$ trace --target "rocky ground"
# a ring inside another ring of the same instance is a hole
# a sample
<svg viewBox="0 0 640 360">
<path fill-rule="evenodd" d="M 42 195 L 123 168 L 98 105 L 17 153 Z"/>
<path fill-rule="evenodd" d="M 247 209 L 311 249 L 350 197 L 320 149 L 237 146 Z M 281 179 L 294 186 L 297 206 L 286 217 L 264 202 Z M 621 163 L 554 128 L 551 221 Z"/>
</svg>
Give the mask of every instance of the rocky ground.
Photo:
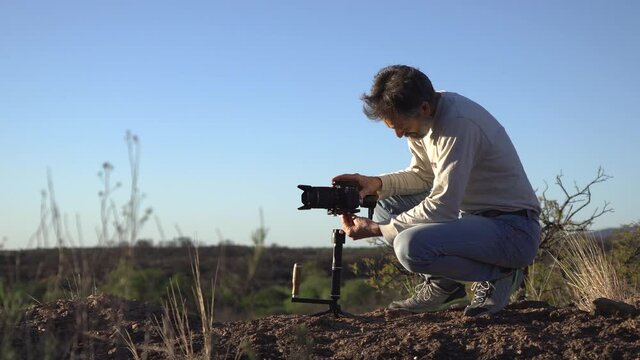
<svg viewBox="0 0 640 360">
<path fill-rule="evenodd" d="M 640 359 L 640 300 L 626 308 L 599 306 L 597 313 L 584 312 L 572 307 L 556 308 L 542 302 L 524 301 L 513 304 L 498 315 L 466 319 L 459 310 L 428 314 L 416 314 L 380 309 L 354 317 L 335 318 L 333 314 L 318 316 L 279 315 L 245 322 L 213 323 L 213 358 L 280 359 L 488 359 L 532 358 L 537 359 Z M 120 359 L 135 358 L 125 339 L 130 338 L 139 359 L 163 359 L 171 357 L 168 344 L 161 339 L 162 308 L 104 295 L 92 295 L 85 299 L 57 301 L 32 307 L 24 314 L 12 342 L 13 351 L 22 358 L 40 358 L 47 353 L 55 358 Z M 190 342 L 195 353 L 202 350 L 201 324 L 196 316 L 190 316 L 188 325 L 194 334 Z M 174 347 L 175 358 L 185 358 L 177 342 Z"/>
</svg>

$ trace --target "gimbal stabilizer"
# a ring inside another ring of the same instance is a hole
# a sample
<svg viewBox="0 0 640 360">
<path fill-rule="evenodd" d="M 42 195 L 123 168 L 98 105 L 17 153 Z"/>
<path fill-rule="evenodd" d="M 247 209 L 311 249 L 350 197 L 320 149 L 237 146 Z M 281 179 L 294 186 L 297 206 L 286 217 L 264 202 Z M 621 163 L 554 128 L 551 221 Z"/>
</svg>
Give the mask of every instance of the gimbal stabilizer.
<svg viewBox="0 0 640 360">
<path fill-rule="evenodd" d="M 343 213 L 350 214 L 358 212 L 357 206 L 368 207 L 368 218 L 372 219 L 374 210 L 377 200 L 377 196 L 368 196 L 363 200 L 350 205 L 349 198 L 354 194 L 356 200 L 358 198 L 357 185 L 349 183 L 343 183 L 341 184 L 334 184 L 334 188 L 316 188 L 302 185 L 298 187 L 303 190 L 302 200 L 304 205 L 300 210 L 315 208 L 327 208 L 329 214 L 338 215 Z M 321 304 L 325 304 L 329 305 L 329 309 L 312 315 L 320 315 L 329 313 L 333 313 L 335 317 L 346 316 L 355 316 L 342 311 L 338 301 L 340 297 L 342 262 L 342 250 L 345 243 L 345 234 L 343 230 L 339 229 L 333 229 L 332 234 L 333 251 L 331 291 L 330 299 L 321 299 L 305 298 L 299 297 L 299 291 L 301 279 L 301 265 L 295 263 L 293 268 L 292 283 L 292 302 Z"/>
</svg>

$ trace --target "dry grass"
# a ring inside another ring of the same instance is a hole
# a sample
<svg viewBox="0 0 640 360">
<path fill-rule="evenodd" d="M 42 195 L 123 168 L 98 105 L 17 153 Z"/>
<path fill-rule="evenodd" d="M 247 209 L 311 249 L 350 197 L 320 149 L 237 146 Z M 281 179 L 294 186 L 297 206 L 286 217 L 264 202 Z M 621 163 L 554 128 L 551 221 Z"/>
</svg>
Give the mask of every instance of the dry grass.
<svg viewBox="0 0 640 360">
<path fill-rule="evenodd" d="M 220 261 L 217 262 L 216 273 L 212 282 L 211 291 L 211 298 L 210 302 L 207 302 L 203 294 L 200 270 L 200 262 L 198 248 L 195 246 L 195 256 L 191 262 L 193 275 L 195 280 L 195 284 L 192 290 L 198 306 L 198 313 L 202 324 L 201 333 L 202 331 L 204 349 L 203 350 L 205 359 L 209 359 L 212 357 L 213 347 L 213 330 L 214 314 L 215 290 Z"/>
<path fill-rule="evenodd" d="M 130 353 L 133 360 L 141 360 L 141 358 L 139 354 L 138 353 L 137 348 L 130 335 L 126 330 L 123 335 L 122 331 L 121 333 L 119 330 L 118 332 L 123 339 Z"/>
<path fill-rule="evenodd" d="M 585 233 L 565 234 L 562 255 L 554 258 L 566 278 L 574 303 L 582 310 L 590 312 L 593 300 L 601 297 L 619 301 L 626 301 L 629 294 L 628 288 L 616 272 L 611 257 L 607 255 L 602 246 L 591 236 Z"/>
<path fill-rule="evenodd" d="M 545 295 L 551 291 L 551 277 L 554 273 L 557 263 L 555 261 L 550 267 L 546 268 L 535 261 L 529 268 L 529 272 L 525 279 L 526 293 L 528 298 L 538 301 L 543 301 Z"/>
<path fill-rule="evenodd" d="M 163 352 L 167 359 L 177 360 L 182 359 L 194 360 L 199 359 L 211 359 L 214 353 L 213 334 L 215 290 L 218 268 L 216 268 L 216 275 L 212 281 L 211 298 L 209 302 L 204 295 L 200 270 L 199 248 L 195 247 L 194 256 L 189 253 L 191 260 L 192 273 L 195 283 L 192 289 L 196 301 L 197 313 L 202 324 L 199 334 L 191 329 L 189 322 L 189 311 L 186 300 L 177 283 L 171 282 L 167 291 L 168 297 L 163 303 L 163 313 L 160 319 L 155 318 L 155 330 L 160 336 L 162 340 L 162 347 L 156 350 Z M 122 336 L 133 358 L 140 359 L 138 349 L 127 332 Z M 197 337 L 202 337 L 203 348 L 198 351 L 194 346 L 194 342 Z"/>
<path fill-rule="evenodd" d="M 163 302 L 163 314 L 160 320 L 156 320 L 156 326 L 158 331 L 161 335 L 166 354 L 169 359 L 195 359 L 195 354 L 193 346 L 194 334 L 189 326 L 188 311 L 185 298 L 182 295 L 179 286 L 172 282 L 168 291 L 168 299 Z"/>
</svg>

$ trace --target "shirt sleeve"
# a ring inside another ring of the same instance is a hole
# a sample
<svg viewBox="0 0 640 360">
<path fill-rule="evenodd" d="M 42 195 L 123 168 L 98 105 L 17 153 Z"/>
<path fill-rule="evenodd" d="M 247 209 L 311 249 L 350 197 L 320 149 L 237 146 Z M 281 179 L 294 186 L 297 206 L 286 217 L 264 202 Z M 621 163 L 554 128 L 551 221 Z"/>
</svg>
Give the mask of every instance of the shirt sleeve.
<svg viewBox="0 0 640 360">
<path fill-rule="evenodd" d="M 458 219 L 461 204 L 471 172 L 476 162 L 476 158 L 482 150 L 482 132 L 473 122 L 457 119 L 456 124 L 448 127 L 435 137 L 435 155 L 433 162 L 434 181 L 431 193 L 426 199 L 413 208 L 395 217 L 387 224 L 380 224 L 381 231 L 385 239 L 391 243 L 398 233 L 416 224 L 444 222 L 451 221 Z"/>
<path fill-rule="evenodd" d="M 382 199 L 394 195 L 399 195 L 414 194 L 426 191 L 432 187 L 434 178 L 434 174 L 427 156 L 422 139 L 418 140 L 410 139 L 408 143 L 411 156 L 411 162 L 408 168 L 404 170 L 388 174 L 378 175 L 382 182 L 382 187 L 378 192 L 378 196 Z"/>
</svg>

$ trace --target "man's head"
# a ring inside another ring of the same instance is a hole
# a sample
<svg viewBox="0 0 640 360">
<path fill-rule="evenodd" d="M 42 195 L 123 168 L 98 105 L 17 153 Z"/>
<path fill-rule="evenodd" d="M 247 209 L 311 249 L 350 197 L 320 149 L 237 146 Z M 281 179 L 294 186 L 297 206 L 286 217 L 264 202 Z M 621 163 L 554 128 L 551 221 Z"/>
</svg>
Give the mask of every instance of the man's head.
<svg viewBox="0 0 640 360">
<path fill-rule="evenodd" d="M 398 137 L 405 136 L 419 138 L 425 136 L 428 131 L 427 120 L 434 115 L 438 97 L 428 77 L 418 69 L 404 65 L 392 65 L 380 70 L 374 79 L 370 94 L 363 94 L 361 98 L 364 103 L 363 110 L 366 116 L 374 120 L 383 120 L 387 126 L 394 130 Z"/>
</svg>

